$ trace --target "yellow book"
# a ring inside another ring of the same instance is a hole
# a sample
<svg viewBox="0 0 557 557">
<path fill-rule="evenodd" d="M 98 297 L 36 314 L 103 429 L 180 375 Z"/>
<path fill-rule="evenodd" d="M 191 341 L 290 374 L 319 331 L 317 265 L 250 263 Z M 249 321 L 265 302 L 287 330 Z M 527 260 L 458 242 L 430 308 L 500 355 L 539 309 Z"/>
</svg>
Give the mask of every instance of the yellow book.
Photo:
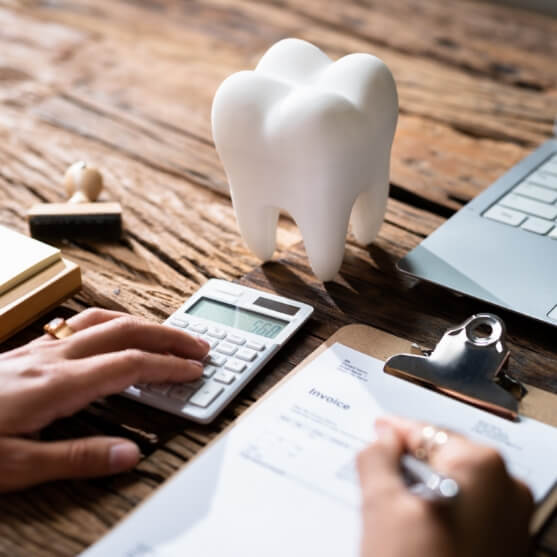
<svg viewBox="0 0 557 557">
<path fill-rule="evenodd" d="M 79 290 L 81 286 L 81 275 L 79 265 L 62 258 L 61 259 L 3 294 L 0 294 L 0 343 L 61 303 L 70 296 Z"/>
<path fill-rule="evenodd" d="M 4 340 L 59 304 L 81 288 L 81 273 L 78 265 L 63 258 L 59 249 L 11 230 L 0 225 L 0 343 Z"/>
<path fill-rule="evenodd" d="M 59 249 L 11 230 L 0 225 L 0 295 L 6 292 L 56 262 L 61 260 L 61 253 Z"/>
</svg>

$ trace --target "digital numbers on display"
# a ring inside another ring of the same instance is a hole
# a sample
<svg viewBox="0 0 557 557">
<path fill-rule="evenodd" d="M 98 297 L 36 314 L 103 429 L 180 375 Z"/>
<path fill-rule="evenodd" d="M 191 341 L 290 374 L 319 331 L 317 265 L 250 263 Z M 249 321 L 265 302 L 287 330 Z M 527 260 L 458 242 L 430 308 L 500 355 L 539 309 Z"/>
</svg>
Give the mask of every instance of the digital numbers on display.
<svg viewBox="0 0 557 557">
<path fill-rule="evenodd" d="M 274 324 L 266 321 L 262 319 L 257 319 L 259 320 L 254 321 L 251 327 L 250 332 L 269 338 L 274 338 L 280 332 L 284 325 Z"/>
<path fill-rule="evenodd" d="M 219 301 L 203 297 L 187 310 L 186 313 L 197 316 L 230 326 L 262 336 L 269 338 L 275 338 L 289 322 L 270 316 L 262 318 L 260 313 L 248 310 Z"/>
</svg>

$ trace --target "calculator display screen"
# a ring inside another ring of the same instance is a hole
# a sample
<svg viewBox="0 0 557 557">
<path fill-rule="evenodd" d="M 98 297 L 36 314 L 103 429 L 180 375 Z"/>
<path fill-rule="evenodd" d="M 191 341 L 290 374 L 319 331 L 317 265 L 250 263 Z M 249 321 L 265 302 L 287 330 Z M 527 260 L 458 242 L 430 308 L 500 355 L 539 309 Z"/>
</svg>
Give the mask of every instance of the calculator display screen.
<svg viewBox="0 0 557 557">
<path fill-rule="evenodd" d="M 264 315 L 228 304 L 204 297 L 203 297 L 185 312 L 188 314 L 200 317 L 255 334 L 269 338 L 274 338 L 288 325 L 287 321 L 282 320 Z"/>
</svg>

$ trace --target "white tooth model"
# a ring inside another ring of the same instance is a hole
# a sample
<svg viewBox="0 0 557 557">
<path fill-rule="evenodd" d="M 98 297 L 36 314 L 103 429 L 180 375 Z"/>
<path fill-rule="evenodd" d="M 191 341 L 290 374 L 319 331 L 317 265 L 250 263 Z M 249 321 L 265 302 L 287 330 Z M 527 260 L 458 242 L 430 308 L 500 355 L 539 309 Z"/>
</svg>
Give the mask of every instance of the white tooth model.
<svg viewBox="0 0 557 557">
<path fill-rule="evenodd" d="M 316 46 L 298 39 L 284 39 L 273 45 L 263 56 L 254 71 L 242 71 L 229 76 L 218 88 L 212 106 L 212 125 L 215 144 L 228 176 L 233 204 L 242 236 L 250 249 L 263 261 L 269 260 L 275 251 L 277 222 L 280 208 L 290 213 L 300 229 L 311 266 L 316 276 L 324 281 L 333 279 L 341 267 L 350 215 L 353 232 L 359 244 L 368 244 L 375 239 L 383 220 L 388 195 L 390 152 L 398 115 L 398 102 L 395 82 L 387 66 L 377 57 L 360 53 L 348 55 L 334 62 Z"/>
</svg>

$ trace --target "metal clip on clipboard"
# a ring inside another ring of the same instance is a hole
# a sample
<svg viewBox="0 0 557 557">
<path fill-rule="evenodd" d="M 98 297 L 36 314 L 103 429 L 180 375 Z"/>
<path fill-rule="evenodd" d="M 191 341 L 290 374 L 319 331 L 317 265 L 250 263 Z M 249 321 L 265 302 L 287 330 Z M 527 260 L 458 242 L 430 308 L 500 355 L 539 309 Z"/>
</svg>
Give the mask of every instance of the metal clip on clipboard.
<svg viewBox="0 0 557 557">
<path fill-rule="evenodd" d="M 502 320 L 493 314 L 478 314 L 472 316 L 460 325 L 447 331 L 433 350 L 426 350 L 416 345 L 412 347 L 414 354 L 401 354 L 390 357 L 385 363 L 384 371 L 388 373 L 417 383 L 512 420 L 518 419 L 519 402 L 527 392 L 524 386 L 505 371 L 508 363 L 510 352 L 505 343 L 505 326 Z"/>
</svg>

